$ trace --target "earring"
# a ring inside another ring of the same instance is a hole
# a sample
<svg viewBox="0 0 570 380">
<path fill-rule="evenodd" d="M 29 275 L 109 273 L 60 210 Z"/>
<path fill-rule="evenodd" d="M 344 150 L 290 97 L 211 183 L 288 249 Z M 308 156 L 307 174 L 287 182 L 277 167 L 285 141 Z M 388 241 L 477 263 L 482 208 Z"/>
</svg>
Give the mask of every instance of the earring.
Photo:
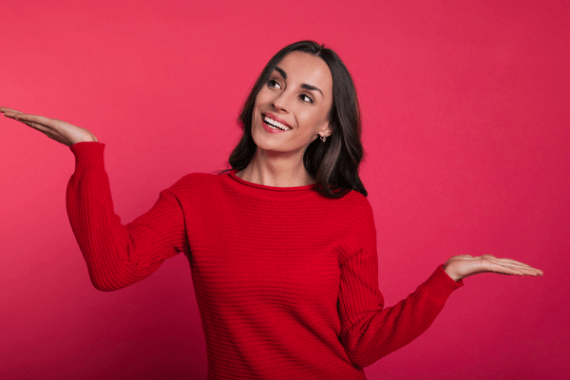
<svg viewBox="0 0 570 380">
<path fill-rule="evenodd" d="M 323 143 L 326 141 L 326 136 L 321 135 L 320 138 Z"/>
</svg>

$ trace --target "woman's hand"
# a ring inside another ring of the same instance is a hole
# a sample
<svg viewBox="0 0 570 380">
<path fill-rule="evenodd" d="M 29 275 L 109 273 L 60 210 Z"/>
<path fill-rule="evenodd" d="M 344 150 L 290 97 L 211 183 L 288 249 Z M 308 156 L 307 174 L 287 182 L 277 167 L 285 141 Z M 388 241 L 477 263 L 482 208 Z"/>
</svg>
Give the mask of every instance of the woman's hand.
<svg viewBox="0 0 570 380">
<path fill-rule="evenodd" d="M 519 275 L 542 276 L 543 272 L 539 269 L 533 268 L 528 265 L 511 259 L 503 258 L 497 258 L 492 255 L 487 254 L 482 256 L 474 257 L 470 255 L 460 255 L 451 257 L 442 267 L 450 277 L 456 281 L 475 274 L 489 272 L 510 275 Z"/>
<path fill-rule="evenodd" d="M 98 142 L 97 138 L 89 131 L 85 129 L 57 119 L 51 119 L 43 116 L 26 114 L 15 110 L 4 107 L 0 107 L 0 111 L 5 116 L 21 122 L 43 133 L 49 138 L 68 146 L 81 142 Z"/>
</svg>

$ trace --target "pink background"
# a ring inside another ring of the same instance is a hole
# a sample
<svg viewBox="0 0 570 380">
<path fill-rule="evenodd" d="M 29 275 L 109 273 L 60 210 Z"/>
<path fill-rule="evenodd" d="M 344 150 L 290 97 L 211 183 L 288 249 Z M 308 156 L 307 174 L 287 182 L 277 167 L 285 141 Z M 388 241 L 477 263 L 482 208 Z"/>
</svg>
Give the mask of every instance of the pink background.
<svg viewBox="0 0 570 380">
<path fill-rule="evenodd" d="M 408 295 L 452 254 L 488 254 L 520 260 L 545 271 L 543 278 L 524 278 L 485 274 L 465 279 L 465 287 L 454 293 L 432 327 L 416 341 L 365 369 L 369 379 L 562 379 L 569 373 L 568 277 L 570 238 L 570 128 L 570 52 L 569 1 L 368 1 L 332 2 L 319 0 L 271 3 L 264 1 L 21 1 L 2 5 L 0 27 L 0 105 L 62 119 L 91 130 L 105 146 L 105 160 L 117 213 L 125 224 L 151 208 L 161 191 L 189 172 L 222 170 L 240 134 L 235 120 L 250 87 L 269 58 L 282 47 L 300 39 L 313 39 L 336 50 L 352 73 L 361 99 L 366 159 L 361 171 L 375 213 L 379 247 L 379 283 L 389 306 Z M 161 378 L 206 378 L 205 346 L 187 260 L 182 254 L 170 260 L 148 279 L 119 292 L 105 293 L 94 290 L 65 213 L 65 188 L 75 166 L 71 151 L 34 130 L 7 119 L 0 119 L 0 179 L 0 378 L 156 379 Z"/>
</svg>

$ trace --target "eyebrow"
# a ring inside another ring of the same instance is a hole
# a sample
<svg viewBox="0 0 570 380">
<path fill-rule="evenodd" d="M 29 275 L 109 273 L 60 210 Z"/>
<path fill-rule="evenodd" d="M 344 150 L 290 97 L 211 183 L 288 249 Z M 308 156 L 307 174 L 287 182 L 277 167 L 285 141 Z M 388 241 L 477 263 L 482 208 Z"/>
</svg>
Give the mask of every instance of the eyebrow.
<svg viewBox="0 0 570 380">
<path fill-rule="evenodd" d="M 324 99 L 324 95 L 320 89 L 314 86 L 307 84 L 302 84 L 301 87 L 306 89 L 315 91 L 319 91 L 323 97 Z"/>
<path fill-rule="evenodd" d="M 282 69 L 278 67 L 275 67 L 275 71 L 276 69 L 281 75 L 284 79 L 287 79 L 287 75 L 285 71 Z"/>
<path fill-rule="evenodd" d="M 301 84 L 301 87 L 305 89 L 315 91 L 319 91 L 323 97 L 324 99 L 324 95 L 322 91 L 318 88 L 312 85 L 306 84 Z M 279 72 L 284 79 L 287 79 L 287 75 L 285 71 L 279 67 L 276 66 L 275 69 L 276 70 Z"/>
</svg>

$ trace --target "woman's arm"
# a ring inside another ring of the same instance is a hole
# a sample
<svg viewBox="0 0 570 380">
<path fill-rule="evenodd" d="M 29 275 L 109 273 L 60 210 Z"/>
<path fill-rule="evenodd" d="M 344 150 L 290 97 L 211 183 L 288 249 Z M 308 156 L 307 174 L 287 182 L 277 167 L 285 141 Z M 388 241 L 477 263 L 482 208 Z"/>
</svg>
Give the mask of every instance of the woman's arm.
<svg viewBox="0 0 570 380">
<path fill-rule="evenodd" d="M 187 240 L 183 213 L 180 205 L 172 190 L 176 185 L 161 192 L 159 198 L 151 210 L 125 225 L 121 224 L 120 217 L 115 214 L 110 190 L 109 181 L 103 165 L 103 156 L 104 144 L 94 142 L 77 143 L 70 147 L 76 158 L 76 169 L 69 181 L 67 189 L 67 211 L 73 231 L 86 261 L 91 279 L 95 287 L 100 290 L 114 290 L 122 288 L 148 277 L 152 273 L 167 259 L 186 249 Z"/>
<path fill-rule="evenodd" d="M 338 307 L 341 326 L 341 341 L 350 360 L 356 365 L 362 367 L 369 366 L 384 356 L 408 344 L 424 332 L 433 322 L 442 309 L 450 294 L 463 285 L 463 278 L 473 274 L 487 272 L 524 275 L 542 275 L 541 271 L 511 259 L 497 259 L 490 255 L 472 257 L 468 255 L 454 256 L 443 265 L 438 266 L 434 273 L 409 296 L 392 307 L 384 307 L 384 299 L 378 287 L 378 257 L 376 247 L 376 232 L 371 208 L 367 202 L 365 214 L 368 221 L 367 226 L 358 232 L 362 247 L 340 266 L 341 276 Z"/>
<path fill-rule="evenodd" d="M 439 266 L 429 279 L 418 287 L 415 292 L 394 306 L 384 308 L 384 299 L 378 287 L 378 263 L 376 251 L 362 249 L 341 266 L 341 281 L 339 293 L 339 309 L 341 324 L 341 340 L 347 354 L 355 365 L 365 367 L 371 365 L 384 356 L 408 344 L 424 332 L 433 322 L 442 309 L 450 293 L 464 285 L 462 281 L 454 282 Z"/>
<path fill-rule="evenodd" d="M 76 164 L 75 171 L 68 182 L 66 203 L 68 214 L 72 229 L 87 263 L 90 276 L 95 288 L 102 290 L 113 290 L 122 288 L 147 277 L 158 268 L 163 261 L 181 251 L 186 250 L 187 242 L 183 212 L 179 203 L 172 191 L 176 185 L 167 190 L 162 191 L 158 200 L 151 210 L 126 225 L 121 224 L 120 219 L 114 212 L 108 177 L 105 171 L 103 157 L 104 144 L 99 143 L 93 134 L 89 131 L 60 120 L 22 113 L 5 107 L 0 107 L 0 111 L 7 117 L 17 120 L 43 133 L 50 138 L 68 146 L 75 156 Z"/>
</svg>

